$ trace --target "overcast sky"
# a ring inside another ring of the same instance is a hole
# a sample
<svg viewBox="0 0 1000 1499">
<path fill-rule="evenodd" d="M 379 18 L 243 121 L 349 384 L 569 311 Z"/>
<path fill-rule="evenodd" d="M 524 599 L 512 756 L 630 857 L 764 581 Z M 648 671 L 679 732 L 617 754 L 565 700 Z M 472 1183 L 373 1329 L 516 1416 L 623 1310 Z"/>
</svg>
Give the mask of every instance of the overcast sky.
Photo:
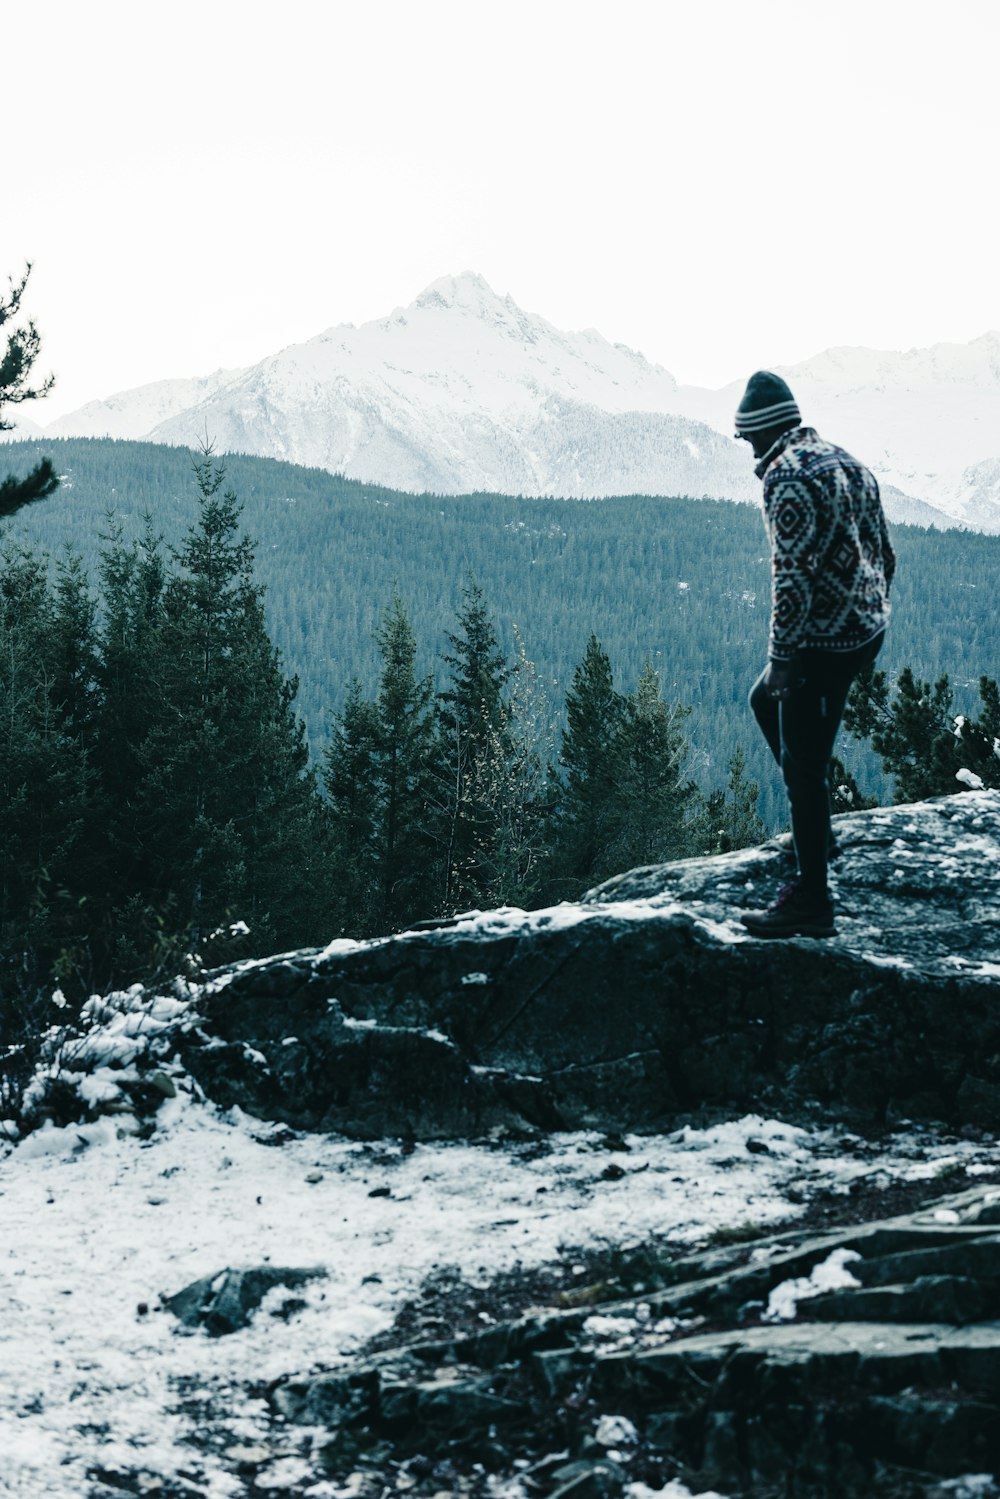
<svg viewBox="0 0 1000 1499">
<path fill-rule="evenodd" d="M 369 320 L 413 299 L 433 278 L 469 269 L 562 328 L 594 327 L 665 365 L 682 381 L 718 386 L 763 364 L 792 362 L 839 343 L 902 349 L 943 340 L 964 342 L 1000 325 L 998 68 L 999 0 L 602 0 L 170 0 L 34 0 L 4 9 L 2 86 L 7 137 L 0 204 L 0 274 L 36 264 L 29 302 L 59 384 L 37 420 L 145 381 L 245 365 L 340 322 Z"/>
</svg>

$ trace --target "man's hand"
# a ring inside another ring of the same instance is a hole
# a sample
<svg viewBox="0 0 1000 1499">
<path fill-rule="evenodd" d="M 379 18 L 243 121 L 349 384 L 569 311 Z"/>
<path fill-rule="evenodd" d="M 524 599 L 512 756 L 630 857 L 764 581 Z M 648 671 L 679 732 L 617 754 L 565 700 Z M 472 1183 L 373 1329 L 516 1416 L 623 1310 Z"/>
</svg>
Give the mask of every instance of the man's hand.
<svg viewBox="0 0 1000 1499">
<path fill-rule="evenodd" d="M 770 662 L 767 667 L 763 682 L 764 689 L 771 698 L 782 700 L 787 698 L 799 681 L 793 676 L 792 666 L 789 662 L 781 664 Z"/>
</svg>

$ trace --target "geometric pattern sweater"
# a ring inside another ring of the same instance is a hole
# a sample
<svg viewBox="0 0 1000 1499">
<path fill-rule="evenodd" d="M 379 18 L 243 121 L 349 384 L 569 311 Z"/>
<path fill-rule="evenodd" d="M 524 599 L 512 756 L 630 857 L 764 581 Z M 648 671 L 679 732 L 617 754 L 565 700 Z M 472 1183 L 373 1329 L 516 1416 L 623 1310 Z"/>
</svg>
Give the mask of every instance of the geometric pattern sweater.
<svg viewBox="0 0 1000 1499">
<path fill-rule="evenodd" d="M 772 595 L 769 659 L 783 663 L 791 660 L 799 648 L 817 648 L 827 651 L 849 651 L 864 645 L 885 628 L 890 614 L 889 591 L 895 569 L 895 557 L 888 535 L 876 479 L 868 469 L 846 451 L 820 438 L 814 429 L 800 426 L 782 434 L 754 470 L 763 481 L 764 516 L 771 547 Z"/>
</svg>

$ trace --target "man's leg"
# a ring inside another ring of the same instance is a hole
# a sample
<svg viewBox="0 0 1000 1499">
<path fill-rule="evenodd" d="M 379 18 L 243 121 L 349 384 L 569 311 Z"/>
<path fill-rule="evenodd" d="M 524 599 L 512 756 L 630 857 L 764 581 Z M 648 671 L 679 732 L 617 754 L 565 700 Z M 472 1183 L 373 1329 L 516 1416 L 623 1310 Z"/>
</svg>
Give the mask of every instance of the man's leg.
<svg viewBox="0 0 1000 1499">
<path fill-rule="evenodd" d="M 876 658 L 882 642 L 881 635 L 860 650 L 849 653 L 806 651 L 795 662 L 802 679 L 780 706 L 779 717 L 782 768 L 791 808 L 793 835 L 799 866 L 799 880 L 784 887 L 768 910 L 744 912 L 740 919 L 753 935 L 766 938 L 800 935 L 823 937 L 834 934 L 834 911 L 827 887 L 828 840 L 830 836 L 829 763 L 850 687 L 857 673 Z"/>
<path fill-rule="evenodd" d="M 793 836 L 802 888 L 815 895 L 825 895 L 827 890 L 827 867 L 830 814 L 828 766 L 846 695 L 845 689 L 838 711 L 822 673 L 813 666 L 805 681 L 781 704 L 782 771 L 789 799 Z"/>
<path fill-rule="evenodd" d="M 828 848 L 832 838 L 830 821 L 829 764 L 851 685 L 858 672 L 876 658 L 882 642 L 881 636 L 858 650 L 846 653 L 812 651 L 801 653 L 802 682 L 780 707 L 781 764 L 790 802 L 793 833 L 802 888 L 817 895 L 826 893 Z"/>
<path fill-rule="evenodd" d="M 762 673 L 750 691 L 748 702 L 764 737 L 778 766 L 782 767 L 782 751 L 779 702 L 766 691 L 763 685 L 765 673 Z M 827 820 L 827 839 L 828 851 L 834 847 L 834 839 L 828 811 Z"/>
</svg>

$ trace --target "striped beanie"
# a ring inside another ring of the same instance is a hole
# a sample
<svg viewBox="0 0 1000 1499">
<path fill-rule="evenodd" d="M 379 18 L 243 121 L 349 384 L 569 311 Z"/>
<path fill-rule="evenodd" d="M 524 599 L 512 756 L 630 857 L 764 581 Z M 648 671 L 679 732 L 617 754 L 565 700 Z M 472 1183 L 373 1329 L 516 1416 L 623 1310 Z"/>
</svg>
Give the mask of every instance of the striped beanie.
<svg viewBox="0 0 1000 1499">
<path fill-rule="evenodd" d="M 789 387 L 781 377 L 769 371 L 756 371 L 749 379 L 746 389 L 735 416 L 736 438 L 744 438 L 750 433 L 774 427 L 783 429 L 798 425 L 801 421 L 800 411 Z"/>
</svg>

